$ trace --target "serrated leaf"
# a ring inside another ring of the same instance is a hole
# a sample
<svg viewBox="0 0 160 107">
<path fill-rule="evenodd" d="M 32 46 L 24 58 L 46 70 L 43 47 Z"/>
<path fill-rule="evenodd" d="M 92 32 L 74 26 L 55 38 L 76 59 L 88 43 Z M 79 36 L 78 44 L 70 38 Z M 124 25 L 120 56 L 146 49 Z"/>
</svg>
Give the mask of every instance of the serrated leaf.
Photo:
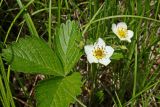
<svg viewBox="0 0 160 107">
<path fill-rule="evenodd" d="M 3 50 L 3 54 L 2 54 L 4 58 L 7 62 L 11 64 L 11 68 L 15 71 L 27 73 L 37 73 L 53 75 L 64 76 L 64 73 L 60 62 L 58 58 L 54 52 L 52 50 L 45 42 L 45 41 L 39 38 L 35 37 L 26 37 L 28 38 L 21 39 L 16 43 L 12 43 L 8 48 Z"/>
<path fill-rule="evenodd" d="M 50 79 L 42 81 L 37 85 L 35 93 L 36 95 L 37 103 L 37 107 L 69 107 L 70 102 L 71 103 L 74 103 L 75 101 L 76 96 L 80 94 L 81 92 L 81 88 L 80 88 L 82 84 L 81 82 L 81 78 L 80 73 L 78 73 L 76 72 L 69 76 L 63 77 L 57 77 Z"/>
<path fill-rule="evenodd" d="M 122 53 L 118 53 L 114 52 L 111 58 L 112 59 L 119 60 L 123 58 L 124 57 Z"/>
<path fill-rule="evenodd" d="M 61 24 L 61 26 L 60 27 L 56 29 L 55 39 L 56 49 L 59 56 L 62 61 L 64 69 L 64 70 L 66 74 L 67 75 L 69 71 L 70 71 L 80 58 L 81 54 L 82 56 L 81 47 L 80 49 L 79 45 L 81 41 L 81 33 L 79 27 L 77 23 L 73 21 L 71 22 L 72 21 L 67 21 L 66 24 Z"/>
</svg>

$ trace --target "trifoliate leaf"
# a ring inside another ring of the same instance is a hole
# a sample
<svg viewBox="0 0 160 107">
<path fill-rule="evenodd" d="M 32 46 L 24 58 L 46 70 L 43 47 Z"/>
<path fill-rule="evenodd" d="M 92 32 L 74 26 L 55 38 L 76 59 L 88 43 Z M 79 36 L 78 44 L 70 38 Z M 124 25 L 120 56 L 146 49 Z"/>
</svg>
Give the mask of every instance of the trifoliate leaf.
<svg viewBox="0 0 160 107">
<path fill-rule="evenodd" d="M 70 102 L 71 103 L 74 103 L 76 100 L 76 96 L 80 94 L 81 92 L 81 88 L 80 88 L 82 84 L 81 82 L 81 78 L 80 74 L 76 72 L 69 76 L 63 77 L 57 77 L 40 82 L 36 88 L 36 95 L 37 103 L 37 107 L 69 107 Z"/>
</svg>

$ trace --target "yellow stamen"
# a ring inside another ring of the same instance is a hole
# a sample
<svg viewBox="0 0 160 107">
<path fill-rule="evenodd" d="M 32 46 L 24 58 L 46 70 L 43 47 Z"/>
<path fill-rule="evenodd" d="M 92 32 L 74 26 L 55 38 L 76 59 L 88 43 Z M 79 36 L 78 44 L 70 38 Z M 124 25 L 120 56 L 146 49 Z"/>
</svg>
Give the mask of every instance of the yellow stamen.
<svg viewBox="0 0 160 107">
<path fill-rule="evenodd" d="M 122 27 L 118 28 L 118 34 L 120 38 L 125 38 L 127 35 L 127 29 L 121 28 Z"/>
<path fill-rule="evenodd" d="M 103 47 L 101 48 L 97 47 L 99 48 L 97 48 L 94 50 L 93 51 L 93 57 L 94 55 L 97 59 L 101 59 L 105 57 L 106 55 Z"/>
</svg>

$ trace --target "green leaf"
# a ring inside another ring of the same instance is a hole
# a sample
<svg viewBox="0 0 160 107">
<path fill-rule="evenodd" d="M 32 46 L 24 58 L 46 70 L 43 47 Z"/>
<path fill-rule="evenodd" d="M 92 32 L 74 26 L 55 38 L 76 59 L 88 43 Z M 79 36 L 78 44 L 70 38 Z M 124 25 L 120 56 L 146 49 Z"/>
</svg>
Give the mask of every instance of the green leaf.
<svg viewBox="0 0 160 107">
<path fill-rule="evenodd" d="M 61 24 L 61 26 L 60 27 L 56 29 L 55 40 L 56 47 L 55 47 L 61 60 L 62 61 L 65 73 L 67 75 L 70 70 L 71 72 L 71 70 L 78 61 L 79 60 L 81 55 L 82 55 L 81 48 L 80 49 L 79 45 L 81 41 L 81 36 L 82 38 L 81 33 L 79 27 L 77 23 L 73 21 L 71 22 L 72 21 L 67 21 L 66 24 Z"/>
<path fill-rule="evenodd" d="M 104 100 L 104 92 L 101 90 L 97 92 L 96 95 L 96 100 L 101 104 Z"/>
<path fill-rule="evenodd" d="M 42 81 L 37 85 L 35 93 L 37 101 L 37 107 L 69 107 L 70 102 L 71 103 L 74 103 L 76 100 L 76 96 L 80 94 L 81 92 L 81 88 L 80 88 L 82 85 L 80 73 L 76 72 L 72 74 L 72 75 L 64 77 L 57 77 L 50 79 Z"/>
<path fill-rule="evenodd" d="M 112 59 L 119 60 L 123 58 L 124 57 L 122 53 L 115 53 L 117 52 L 113 53 L 112 57 L 110 58 Z"/>
<path fill-rule="evenodd" d="M 45 42 L 45 41 L 39 38 L 35 37 L 28 37 L 24 39 L 20 39 L 17 43 L 12 43 L 8 48 L 3 50 L 3 54 L 2 54 L 4 58 L 7 62 L 11 64 L 11 68 L 15 71 L 27 73 L 37 73 L 53 75 L 64 76 L 64 71 L 63 73 L 62 65 L 55 53 L 52 50 Z"/>
</svg>

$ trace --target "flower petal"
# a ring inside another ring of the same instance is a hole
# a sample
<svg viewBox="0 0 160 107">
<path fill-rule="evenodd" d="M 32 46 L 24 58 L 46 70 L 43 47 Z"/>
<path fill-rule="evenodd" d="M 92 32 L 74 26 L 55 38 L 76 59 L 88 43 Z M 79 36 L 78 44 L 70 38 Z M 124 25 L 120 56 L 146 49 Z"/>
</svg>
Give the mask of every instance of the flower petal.
<svg viewBox="0 0 160 107">
<path fill-rule="evenodd" d="M 121 41 L 125 41 L 126 39 L 127 38 L 122 38 L 118 37 Z"/>
<path fill-rule="evenodd" d="M 92 55 L 94 54 L 89 54 L 88 56 L 87 54 L 87 59 L 89 62 L 90 63 L 98 63 L 98 60 Z"/>
<path fill-rule="evenodd" d="M 112 61 L 108 58 L 102 58 L 104 59 L 100 59 L 99 62 L 100 63 L 106 66 Z"/>
<path fill-rule="evenodd" d="M 128 38 L 120 38 L 121 41 L 126 41 L 131 42 L 130 38 L 126 37 Z"/>
<path fill-rule="evenodd" d="M 98 40 L 94 45 L 94 47 L 105 47 L 105 43 L 102 38 L 98 38 Z"/>
<path fill-rule="evenodd" d="M 129 37 L 128 39 L 125 40 L 128 41 L 130 44 L 131 40 Z"/>
<path fill-rule="evenodd" d="M 119 22 L 117 25 L 117 29 L 118 27 L 122 28 L 127 29 L 127 26 L 125 22 Z"/>
<path fill-rule="evenodd" d="M 117 33 L 117 28 L 116 24 L 112 24 L 112 30 L 116 35 Z"/>
<path fill-rule="evenodd" d="M 98 60 L 93 56 L 93 52 L 92 52 L 94 48 L 94 46 L 92 45 L 86 45 L 84 48 L 85 52 L 87 56 L 87 61 L 88 59 L 89 63 L 94 63 L 92 62 L 98 63 Z"/>
<path fill-rule="evenodd" d="M 133 36 L 134 32 L 130 30 L 128 30 L 128 38 L 132 38 Z"/>
<path fill-rule="evenodd" d="M 108 58 L 111 57 L 114 51 L 114 49 L 110 46 L 106 46 L 105 48 L 107 53 L 106 57 Z"/>
<path fill-rule="evenodd" d="M 85 53 L 88 54 L 86 55 L 92 54 L 92 50 L 94 49 L 93 45 L 88 45 L 84 46 Z"/>
<path fill-rule="evenodd" d="M 133 37 L 134 32 L 130 30 L 128 30 L 127 34 L 128 32 L 128 34 L 126 38 L 124 38 L 124 41 L 128 41 L 130 44 L 131 40 L 132 36 Z"/>
</svg>

